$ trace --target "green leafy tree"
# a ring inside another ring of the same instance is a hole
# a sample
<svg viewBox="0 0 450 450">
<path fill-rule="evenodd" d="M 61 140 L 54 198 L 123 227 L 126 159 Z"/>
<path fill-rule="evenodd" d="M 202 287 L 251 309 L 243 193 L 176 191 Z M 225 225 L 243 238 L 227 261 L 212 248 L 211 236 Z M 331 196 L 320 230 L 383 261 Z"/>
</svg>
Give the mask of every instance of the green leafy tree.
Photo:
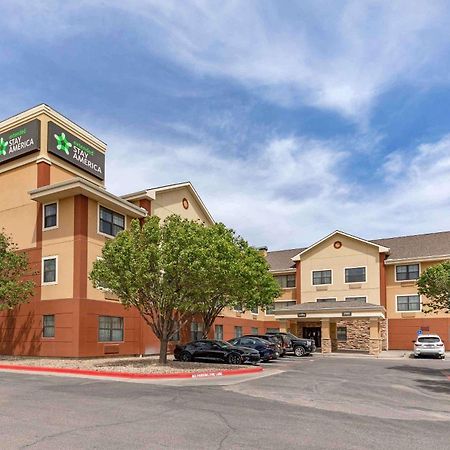
<svg viewBox="0 0 450 450">
<path fill-rule="evenodd" d="M 227 307 L 231 308 L 238 306 L 248 310 L 258 307 L 265 308 L 272 305 L 275 298 L 280 295 L 279 285 L 269 271 L 269 267 L 263 255 L 257 250 L 249 246 L 247 242 L 222 224 L 216 224 L 202 230 L 203 237 L 202 239 L 203 245 L 201 265 L 203 269 L 198 285 L 201 290 L 198 294 L 198 314 L 202 317 L 203 325 L 203 334 L 206 338 L 217 316 Z"/>
<path fill-rule="evenodd" d="M 160 341 L 160 363 L 166 364 L 168 342 L 173 336 L 187 321 L 197 307 L 195 303 L 198 298 L 199 288 L 197 284 L 203 269 L 201 265 L 203 248 L 201 242 L 204 225 L 197 222 L 182 219 L 178 216 L 171 215 L 161 225 L 159 218 L 155 216 L 146 219 L 142 225 L 137 220 L 133 220 L 129 229 L 122 232 L 105 244 L 102 253 L 102 258 L 95 262 L 90 277 L 96 287 L 107 288 L 115 294 L 126 308 L 135 307 Z"/>
<path fill-rule="evenodd" d="M 425 270 L 417 281 L 418 289 L 418 293 L 427 297 L 428 300 L 425 304 L 425 312 L 438 311 L 444 310 L 449 312 L 450 308 L 450 260 L 431 267 Z"/>
<path fill-rule="evenodd" d="M 34 291 L 34 282 L 30 280 L 26 280 L 25 277 L 31 275 L 30 267 L 28 257 L 25 253 L 18 251 L 17 245 L 12 242 L 11 238 L 3 232 L 0 232 L 0 310 L 12 309 L 22 303 L 29 301 Z"/>
</svg>

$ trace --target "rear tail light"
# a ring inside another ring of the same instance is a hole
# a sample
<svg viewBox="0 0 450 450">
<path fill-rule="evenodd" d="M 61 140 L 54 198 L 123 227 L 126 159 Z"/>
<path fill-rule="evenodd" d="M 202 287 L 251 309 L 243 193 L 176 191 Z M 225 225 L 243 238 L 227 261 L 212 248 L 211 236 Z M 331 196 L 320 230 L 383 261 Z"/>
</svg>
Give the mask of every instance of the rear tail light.
<svg viewBox="0 0 450 450">
<path fill-rule="evenodd" d="M 439 347 L 443 347 L 445 345 L 443 343 L 442 343 L 435 344 Z"/>
</svg>

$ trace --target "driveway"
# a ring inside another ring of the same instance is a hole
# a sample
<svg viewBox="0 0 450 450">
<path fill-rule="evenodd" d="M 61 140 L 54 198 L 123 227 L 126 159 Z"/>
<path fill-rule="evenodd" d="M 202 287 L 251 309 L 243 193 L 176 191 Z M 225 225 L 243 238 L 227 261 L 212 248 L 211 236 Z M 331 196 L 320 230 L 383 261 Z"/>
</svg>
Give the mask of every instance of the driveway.
<svg viewBox="0 0 450 450">
<path fill-rule="evenodd" d="M 381 449 L 448 449 L 450 437 L 450 365 L 447 361 L 427 360 L 382 360 L 313 356 L 300 359 L 293 357 L 267 364 L 266 376 L 228 380 L 214 380 L 215 384 L 201 385 L 186 384 L 177 386 L 109 381 L 51 376 L 0 373 L 0 428 L 2 432 L 1 448 L 123 448 L 230 449 L 246 448 L 263 449 Z"/>
</svg>

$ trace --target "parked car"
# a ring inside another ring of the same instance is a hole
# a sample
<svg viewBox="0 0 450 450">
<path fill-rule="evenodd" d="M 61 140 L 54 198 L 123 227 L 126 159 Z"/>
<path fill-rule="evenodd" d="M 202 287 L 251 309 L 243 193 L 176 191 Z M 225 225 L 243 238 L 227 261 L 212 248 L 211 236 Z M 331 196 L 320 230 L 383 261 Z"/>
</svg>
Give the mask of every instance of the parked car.
<svg viewBox="0 0 450 450">
<path fill-rule="evenodd" d="M 267 332 L 268 335 L 280 336 L 287 339 L 287 347 L 285 347 L 286 352 L 292 352 L 299 357 L 308 355 L 314 351 L 316 347 L 313 339 L 306 339 L 300 338 L 296 336 L 291 333 L 279 332 Z"/>
<path fill-rule="evenodd" d="M 248 362 L 256 364 L 260 359 L 259 353 L 256 349 L 241 347 L 236 347 L 225 341 L 213 340 L 198 340 L 182 345 L 176 345 L 174 352 L 174 356 L 176 360 L 187 362 L 197 360 L 214 360 L 236 365 Z"/>
<path fill-rule="evenodd" d="M 425 356 L 423 355 L 431 356 L 435 356 L 444 359 L 445 357 L 445 347 L 443 342 L 438 335 L 421 335 L 417 337 L 416 341 L 413 341 L 414 345 L 414 357 Z"/>
<path fill-rule="evenodd" d="M 265 362 L 278 358 L 278 353 L 276 349 L 274 344 L 264 340 L 257 337 L 251 337 L 243 336 L 245 337 L 235 338 L 228 341 L 231 344 L 237 347 L 243 347 L 255 349 L 259 352 L 260 359 Z"/>
<path fill-rule="evenodd" d="M 277 336 L 258 334 L 250 334 L 248 335 L 243 336 L 246 337 L 256 337 L 261 339 L 275 346 L 275 348 L 278 354 L 277 356 L 284 356 L 285 352 L 283 348 L 280 340 Z"/>
</svg>

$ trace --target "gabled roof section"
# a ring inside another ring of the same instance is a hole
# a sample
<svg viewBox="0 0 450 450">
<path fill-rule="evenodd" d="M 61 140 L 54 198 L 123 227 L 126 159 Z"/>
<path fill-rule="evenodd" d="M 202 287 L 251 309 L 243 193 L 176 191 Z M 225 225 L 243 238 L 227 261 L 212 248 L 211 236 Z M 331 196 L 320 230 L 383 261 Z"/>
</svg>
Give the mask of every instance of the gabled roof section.
<svg viewBox="0 0 450 450">
<path fill-rule="evenodd" d="M 295 270 L 295 264 L 291 259 L 300 252 L 304 250 L 304 248 L 296 248 L 290 249 L 277 251 L 273 251 L 267 252 L 266 260 L 269 264 L 271 272 L 283 272 L 288 271 Z"/>
<path fill-rule="evenodd" d="M 312 249 L 319 245 L 328 239 L 334 236 L 340 235 L 366 244 L 372 246 L 377 247 L 380 253 L 389 253 L 390 249 L 384 246 L 349 234 L 339 230 L 335 230 L 335 231 L 308 247 L 303 250 L 291 258 L 294 261 L 300 261 L 302 256 Z"/>
<path fill-rule="evenodd" d="M 200 206 L 205 215 L 207 216 L 211 223 L 216 223 L 199 195 L 190 181 L 184 182 L 166 185 L 150 188 L 146 190 L 136 192 L 128 194 L 122 195 L 121 198 L 128 201 L 133 201 L 145 198 L 148 198 L 152 200 L 155 200 L 158 193 L 185 188 L 189 190 L 191 194 L 196 200 Z"/>
<path fill-rule="evenodd" d="M 450 259 L 450 230 L 441 232 L 388 238 L 373 240 L 373 243 L 389 247 L 391 250 L 386 262 L 397 261 L 420 260 L 435 259 L 433 260 L 446 259 Z"/>
</svg>

